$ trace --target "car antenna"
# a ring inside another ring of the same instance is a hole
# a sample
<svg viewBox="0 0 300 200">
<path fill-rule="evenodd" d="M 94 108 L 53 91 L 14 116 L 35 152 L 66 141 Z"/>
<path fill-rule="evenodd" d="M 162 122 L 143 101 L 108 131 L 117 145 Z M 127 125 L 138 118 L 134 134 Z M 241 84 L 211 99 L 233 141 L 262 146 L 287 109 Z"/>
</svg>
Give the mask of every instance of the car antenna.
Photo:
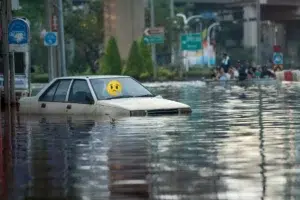
<svg viewBox="0 0 300 200">
<path fill-rule="evenodd" d="M 114 125 L 116 121 L 116 119 L 112 117 L 107 113 L 105 115 L 109 117 L 111 121 L 109 122 L 113 125 Z"/>
</svg>

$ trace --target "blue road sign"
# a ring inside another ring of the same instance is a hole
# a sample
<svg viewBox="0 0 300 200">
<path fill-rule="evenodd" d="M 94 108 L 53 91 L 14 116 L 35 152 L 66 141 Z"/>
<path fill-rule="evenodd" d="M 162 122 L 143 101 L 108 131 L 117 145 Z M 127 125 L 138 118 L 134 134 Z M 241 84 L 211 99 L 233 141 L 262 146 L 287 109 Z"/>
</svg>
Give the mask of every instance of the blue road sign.
<svg viewBox="0 0 300 200">
<path fill-rule="evenodd" d="M 217 14 L 213 12 L 205 12 L 201 14 L 202 18 L 205 19 L 216 19 L 217 18 Z"/>
<path fill-rule="evenodd" d="M 283 63 L 283 54 L 278 52 L 274 52 L 273 55 L 273 63 L 277 65 L 282 65 Z"/>
<path fill-rule="evenodd" d="M 29 35 L 30 33 L 29 26 L 28 22 L 23 19 L 19 18 L 15 18 L 9 23 L 8 28 L 8 38 L 9 48 L 11 52 L 27 52 L 29 49 Z"/>
<path fill-rule="evenodd" d="M 57 46 L 57 32 L 47 32 L 44 37 L 44 45 L 47 46 Z"/>
</svg>

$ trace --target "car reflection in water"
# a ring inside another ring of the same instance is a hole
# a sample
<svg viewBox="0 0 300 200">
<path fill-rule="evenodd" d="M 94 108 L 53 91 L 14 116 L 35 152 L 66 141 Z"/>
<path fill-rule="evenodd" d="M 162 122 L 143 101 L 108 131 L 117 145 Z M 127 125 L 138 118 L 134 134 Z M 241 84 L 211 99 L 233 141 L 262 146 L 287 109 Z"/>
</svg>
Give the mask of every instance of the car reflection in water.
<svg viewBox="0 0 300 200">
<path fill-rule="evenodd" d="M 128 199 L 132 200 L 139 199 L 149 199 L 150 194 L 149 181 L 150 169 L 149 171 L 150 155 L 150 144 L 147 139 L 146 135 L 137 134 L 138 136 L 134 138 L 135 132 L 129 135 L 127 134 L 117 133 L 112 140 L 110 148 L 108 152 L 109 181 L 110 199 L 113 200 L 124 200 Z"/>
<path fill-rule="evenodd" d="M 43 198 L 52 199 L 56 198 L 77 200 L 79 196 L 77 189 L 73 187 L 76 182 L 71 175 L 71 172 L 76 162 L 76 150 L 72 143 L 78 139 L 82 140 L 87 139 L 89 135 L 88 133 L 94 126 L 94 121 L 86 121 L 79 123 L 70 118 L 56 117 L 51 117 L 41 117 L 21 118 L 21 124 L 25 124 L 28 137 L 27 147 L 28 170 L 26 175 L 29 179 L 28 180 L 25 195 L 26 193 L 26 199 L 45 199 Z"/>
</svg>

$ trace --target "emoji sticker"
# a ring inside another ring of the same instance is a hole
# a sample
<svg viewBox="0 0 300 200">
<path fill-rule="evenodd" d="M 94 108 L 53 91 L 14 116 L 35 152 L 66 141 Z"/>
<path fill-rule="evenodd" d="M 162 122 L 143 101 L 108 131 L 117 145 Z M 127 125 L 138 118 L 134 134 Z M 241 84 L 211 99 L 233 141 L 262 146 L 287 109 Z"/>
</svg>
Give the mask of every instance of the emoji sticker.
<svg viewBox="0 0 300 200">
<path fill-rule="evenodd" d="M 120 95 L 120 94 L 122 91 L 122 86 L 120 82 L 116 80 L 111 80 L 113 81 L 110 81 L 107 85 L 106 89 L 109 95 L 114 96 Z"/>
</svg>

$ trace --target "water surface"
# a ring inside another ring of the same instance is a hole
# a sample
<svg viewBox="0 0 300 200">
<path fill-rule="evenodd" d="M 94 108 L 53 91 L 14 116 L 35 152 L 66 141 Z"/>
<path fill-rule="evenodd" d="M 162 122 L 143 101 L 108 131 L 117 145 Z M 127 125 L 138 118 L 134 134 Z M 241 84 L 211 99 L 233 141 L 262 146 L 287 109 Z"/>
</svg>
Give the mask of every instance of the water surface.
<svg viewBox="0 0 300 200">
<path fill-rule="evenodd" d="M 19 116 L 13 118 L 14 128 L 10 131 L 3 122 L 4 131 L 1 138 L 0 171 L 1 199 L 17 200 L 30 199 L 82 200 L 115 199 L 146 199 L 169 200 L 188 199 L 223 200 L 254 200 L 258 199 L 275 200 L 300 199 L 299 181 L 300 181 L 299 157 L 300 127 L 300 110 L 298 102 L 300 85 L 294 84 L 281 84 L 251 85 L 244 89 L 234 85 L 223 87 L 197 81 L 193 82 L 153 83 L 144 84 L 155 94 L 191 105 L 193 112 L 191 116 L 175 117 L 123 118 L 112 124 L 109 119 L 98 119 L 77 117 L 47 116 Z M 116 183 L 123 180 L 132 180 L 122 183 L 119 187 Z M 8 119 L 3 113 L 2 120 Z"/>
</svg>

